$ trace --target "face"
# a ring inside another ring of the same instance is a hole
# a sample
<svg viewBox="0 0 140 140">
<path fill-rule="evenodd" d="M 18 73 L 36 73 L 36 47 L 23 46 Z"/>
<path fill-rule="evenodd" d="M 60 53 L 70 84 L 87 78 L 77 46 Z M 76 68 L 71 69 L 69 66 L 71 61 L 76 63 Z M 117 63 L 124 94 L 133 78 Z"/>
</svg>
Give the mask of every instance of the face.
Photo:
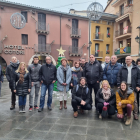
<svg viewBox="0 0 140 140">
<path fill-rule="evenodd" d="M 22 64 L 20 68 L 21 70 L 25 70 L 25 64 Z"/>
<path fill-rule="evenodd" d="M 108 83 L 106 82 L 103 83 L 103 88 L 107 90 L 108 88 Z"/>
<path fill-rule="evenodd" d="M 67 64 L 66 60 L 63 60 L 62 63 L 63 66 L 66 66 Z"/>
<path fill-rule="evenodd" d="M 126 59 L 126 64 L 129 65 L 131 65 L 132 61 L 132 58 L 129 56 L 127 57 L 126 57 L 125 61 Z"/>
<path fill-rule="evenodd" d="M 46 62 L 47 64 L 51 64 L 51 58 L 50 57 L 46 57 Z"/>
<path fill-rule="evenodd" d="M 81 64 L 81 59 L 79 59 L 79 63 Z"/>
<path fill-rule="evenodd" d="M 34 64 L 38 64 L 39 60 L 38 58 L 34 58 Z"/>
<path fill-rule="evenodd" d="M 80 67 L 80 63 L 76 63 L 75 66 L 76 68 Z"/>
<path fill-rule="evenodd" d="M 138 65 L 140 65 L 140 61 L 138 61 Z"/>
<path fill-rule="evenodd" d="M 82 79 L 80 82 L 80 84 L 84 86 L 86 84 L 85 79 Z"/>
<path fill-rule="evenodd" d="M 105 57 L 105 62 L 108 63 L 110 62 L 110 57 Z"/>
<path fill-rule="evenodd" d="M 90 62 L 94 62 L 95 60 L 95 58 L 92 54 L 90 57 Z"/>
<path fill-rule="evenodd" d="M 111 63 L 114 64 L 117 62 L 117 57 L 116 56 L 112 56 L 111 59 Z"/>
<path fill-rule="evenodd" d="M 121 86 L 121 88 L 124 92 L 126 89 L 126 84 L 122 83 Z"/>
<path fill-rule="evenodd" d="M 86 61 L 84 60 L 86 59 L 82 59 L 81 62 L 82 65 L 84 65 Z"/>
<path fill-rule="evenodd" d="M 12 60 L 13 63 L 17 63 L 17 58 L 15 57 L 13 57 Z"/>
</svg>

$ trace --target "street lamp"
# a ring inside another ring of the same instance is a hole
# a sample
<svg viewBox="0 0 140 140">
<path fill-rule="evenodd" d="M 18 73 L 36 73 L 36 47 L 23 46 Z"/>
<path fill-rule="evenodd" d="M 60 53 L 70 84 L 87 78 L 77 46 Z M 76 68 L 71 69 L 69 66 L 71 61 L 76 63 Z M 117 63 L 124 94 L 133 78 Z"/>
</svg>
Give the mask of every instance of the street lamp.
<svg viewBox="0 0 140 140">
<path fill-rule="evenodd" d="M 138 44 L 139 42 L 139 57 L 140 55 L 140 26 L 138 26 L 137 29 L 139 29 L 139 37 L 138 35 L 135 39 Z"/>
<path fill-rule="evenodd" d="M 89 53 L 88 60 L 90 55 L 90 50 L 92 43 L 90 40 L 88 44 L 90 45 L 86 48 L 89 50 L 88 55 Z"/>
</svg>

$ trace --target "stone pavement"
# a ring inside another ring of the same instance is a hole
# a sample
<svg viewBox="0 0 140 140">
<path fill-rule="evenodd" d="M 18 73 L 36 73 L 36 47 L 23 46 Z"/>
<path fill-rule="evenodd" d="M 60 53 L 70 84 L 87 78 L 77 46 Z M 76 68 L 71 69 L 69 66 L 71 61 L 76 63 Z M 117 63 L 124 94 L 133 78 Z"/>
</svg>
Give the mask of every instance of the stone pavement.
<svg viewBox="0 0 140 140">
<path fill-rule="evenodd" d="M 39 113 L 35 110 L 31 112 L 28 111 L 28 100 L 27 102 L 26 109 L 26 113 L 20 114 L 19 115 L 18 109 L 18 105 L 16 105 L 16 109 L 14 111 L 10 111 L 10 91 L 8 87 L 8 83 L 4 82 L 2 86 L 2 97 L 0 97 L 0 140 L 140 140 L 140 121 L 135 121 L 134 119 L 132 128 L 131 130 L 129 126 L 125 126 L 123 122 L 118 120 L 115 115 L 112 119 L 107 119 L 99 120 L 94 108 L 93 109 L 92 111 L 86 111 L 84 115 L 80 114 L 79 115 L 77 119 L 73 118 L 73 113 L 72 108 L 70 104 L 70 97 L 69 99 L 68 104 L 68 108 L 69 109 L 60 111 L 59 108 L 58 95 L 56 94 L 54 95 L 52 107 L 53 109 L 52 111 L 48 111 L 45 104 L 45 108 L 43 112 Z"/>
</svg>

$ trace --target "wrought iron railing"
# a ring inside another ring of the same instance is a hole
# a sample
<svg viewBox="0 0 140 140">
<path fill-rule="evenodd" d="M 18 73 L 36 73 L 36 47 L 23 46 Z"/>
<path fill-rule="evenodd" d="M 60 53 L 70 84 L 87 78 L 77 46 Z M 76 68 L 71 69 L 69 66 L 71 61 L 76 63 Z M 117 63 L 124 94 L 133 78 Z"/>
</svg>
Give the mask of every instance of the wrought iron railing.
<svg viewBox="0 0 140 140">
<path fill-rule="evenodd" d="M 128 29 L 126 33 L 124 33 L 124 29 L 117 30 L 115 33 L 115 37 L 117 37 L 127 33 L 131 33 L 132 32 L 132 28 L 130 27 L 128 27 Z"/>
<path fill-rule="evenodd" d="M 71 36 L 79 36 L 80 38 L 81 34 L 81 29 L 75 28 L 71 28 Z"/>
<path fill-rule="evenodd" d="M 75 56 L 73 55 L 77 56 L 77 55 L 81 56 L 83 53 L 83 48 L 81 47 L 82 48 L 78 47 L 70 46 L 69 49 L 69 53 L 71 57 L 72 55 Z"/>
<path fill-rule="evenodd" d="M 123 54 L 131 53 L 131 47 L 121 47 L 123 48 L 119 48 L 114 51 L 115 56 L 116 55 Z"/>
<path fill-rule="evenodd" d="M 94 33 L 93 36 L 93 40 L 104 40 L 104 34 L 98 33 Z"/>
<path fill-rule="evenodd" d="M 99 51 L 93 51 L 92 54 L 96 57 L 103 57 L 103 51 L 97 50 Z"/>
<path fill-rule="evenodd" d="M 35 44 L 34 49 L 36 54 L 37 53 L 46 53 L 50 54 L 51 52 L 51 45 L 49 44 Z"/>
<path fill-rule="evenodd" d="M 46 25 L 46 23 L 38 22 L 36 22 L 36 28 L 37 32 L 42 32 L 40 31 L 44 32 L 49 33 L 50 29 L 49 24 Z"/>
</svg>

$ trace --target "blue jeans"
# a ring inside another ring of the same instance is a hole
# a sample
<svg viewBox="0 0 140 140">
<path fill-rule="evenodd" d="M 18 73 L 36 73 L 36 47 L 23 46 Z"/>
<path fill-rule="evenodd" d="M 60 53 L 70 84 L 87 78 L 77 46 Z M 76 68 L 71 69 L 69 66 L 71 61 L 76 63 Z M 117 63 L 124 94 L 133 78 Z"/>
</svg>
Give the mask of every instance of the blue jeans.
<svg viewBox="0 0 140 140">
<path fill-rule="evenodd" d="M 28 95 L 23 95 L 25 96 L 19 96 L 19 106 L 25 106 L 26 104 L 26 96 Z"/>
<path fill-rule="evenodd" d="M 41 89 L 40 103 L 40 108 L 44 108 L 45 99 L 47 88 L 48 90 L 48 97 L 47 106 L 50 107 L 51 107 L 52 101 L 52 96 L 54 84 L 53 83 L 49 85 L 42 84 Z"/>
</svg>

